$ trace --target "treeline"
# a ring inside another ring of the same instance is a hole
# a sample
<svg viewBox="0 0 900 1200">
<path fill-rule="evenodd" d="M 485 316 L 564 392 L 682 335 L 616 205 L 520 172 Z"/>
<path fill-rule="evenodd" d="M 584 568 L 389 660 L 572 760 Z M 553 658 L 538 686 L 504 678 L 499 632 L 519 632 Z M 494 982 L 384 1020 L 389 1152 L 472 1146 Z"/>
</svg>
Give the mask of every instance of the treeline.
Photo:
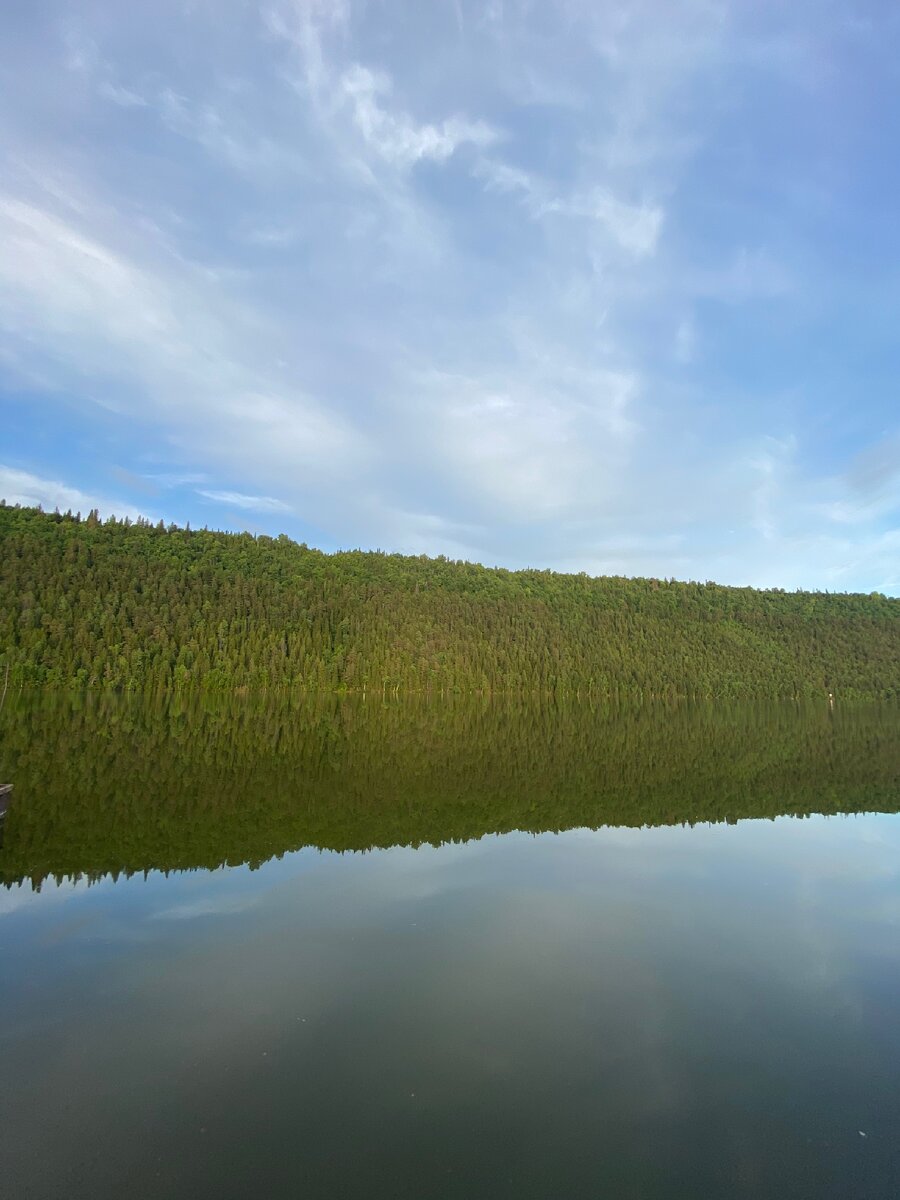
<svg viewBox="0 0 900 1200">
<path fill-rule="evenodd" d="M 172 693 L 155 701 L 112 692 L 44 692 L 13 697 L 0 715 L 0 777 L 16 781 L 0 847 L 0 883 L 39 886 L 44 879 L 258 863 L 304 846 L 341 851 L 466 840 L 518 830 L 534 833 L 580 827 L 661 825 L 899 809 L 900 805 L 900 729 L 897 706 L 783 702 L 638 704 L 468 697 L 295 696 L 251 697 Z"/>
<path fill-rule="evenodd" d="M 207 690 L 282 688 L 379 692 L 532 692 L 620 697 L 801 697 L 833 692 L 837 698 L 900 696 L 900 600 L 874 594 L 791 593 L 652 579 L 600 578 L 532 570 L 514 572 L 462 562 L 359 551 L 326 554 L 287 539 L 110 520 L 0 505 L 0 670 L 9 664 L 13 684 L 165 689 L 195 685 Z"/>
</svg>

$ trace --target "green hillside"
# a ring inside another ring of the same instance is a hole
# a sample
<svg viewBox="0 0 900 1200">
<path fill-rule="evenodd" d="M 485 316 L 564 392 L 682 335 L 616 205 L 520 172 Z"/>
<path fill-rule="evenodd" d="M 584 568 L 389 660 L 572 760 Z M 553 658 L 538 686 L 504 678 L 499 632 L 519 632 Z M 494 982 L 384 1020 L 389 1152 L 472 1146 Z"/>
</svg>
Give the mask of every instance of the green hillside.
<svg viewBox="0 0 900 1200">
<path fill-rule="evenodd" d="M 876 595 L 789 593 L 650 579 L 594 578 L 533 570 L 513 572 L 463 562 L 356 551 L 328 555 L 287 539 L 186 529 L 57 514 L 3 505 L 0 509 L 0 660 L 8 663 L 14 684 L 150 687 L 197 685 L 207 689 L 290 687 L 319 690 L 547 692 L 656 697 L 782 696 L 893 697 L 900 695 L 900 600 Z"/>
</svg>

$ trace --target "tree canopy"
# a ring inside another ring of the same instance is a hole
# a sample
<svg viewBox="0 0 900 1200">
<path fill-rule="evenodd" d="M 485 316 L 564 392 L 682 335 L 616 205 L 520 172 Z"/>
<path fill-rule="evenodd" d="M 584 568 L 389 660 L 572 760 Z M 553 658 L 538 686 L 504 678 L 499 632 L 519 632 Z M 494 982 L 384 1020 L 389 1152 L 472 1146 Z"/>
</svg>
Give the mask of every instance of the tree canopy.
<svg viewBox="0 0 900 1200">
<path fill-rule="evenodd" d="M 166 526 L 0 505 L 0 658 L 18 684 L 127 688 L 195 686 L 208 690 L 299 688 L 310 691 L 552 693 L 604 696 L 683 697 L 801 696 L 896 697 L 900 692 L 900 600 L 883 596 L 759 590 L 700 583 L 493 569 L 463 561 L 358 551 L 327 554 L 287 539 Z"/>
</svg>

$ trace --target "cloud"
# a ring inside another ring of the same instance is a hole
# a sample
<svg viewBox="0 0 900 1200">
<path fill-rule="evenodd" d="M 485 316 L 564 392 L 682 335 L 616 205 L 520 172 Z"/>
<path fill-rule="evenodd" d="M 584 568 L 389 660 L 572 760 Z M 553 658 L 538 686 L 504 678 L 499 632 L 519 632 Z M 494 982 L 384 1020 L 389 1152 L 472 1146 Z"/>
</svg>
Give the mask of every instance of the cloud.
<svg viewBox="0 0 900 1200">
<path fill-rule="evenodd" d="M 307 90 L 316 99 L 331 86 L 333 73 L 323 45 L 324 38 L 336 31 L 345 32 L 350 22 L 350 4 L 344 0 L 291 0 L 287 3 L 273 3 L 262 8 L 262 19 L 270 34 L 289 43 L 298 54 L 303 68 L 303 81 Z"/>
<path fill-rule="evenodd" d="M 634 377 L 610 371 L 584 371 L 575 366 L 563 367 L 554 360 L 542 361 L 536 344 L 519 371 L 474 377 L 424 370 L 415 381 L 414 401 L 409 402 L 405 419 L 421 454 L 425 454 L 433 474 L 456 493 L 455 503 L 484 525 L 494 520 L 543 521 L 599 507 L 621 471 L 637 427 L 631 414 L 637 387 Z"/>
<path fill-rule="evenodd" d="M 194 920 L 198 918 L 228 916 L 246 912 L 259 903 L 259 897 L 254 895 L 212 895 L 170 907 L 150 914 L 150 919 L 168 921 Z"/>
<path fill-rule="evenodd" d="M 103 498 L 110 462 L 119 463 L 116 487 L 140 500 L 138 477 L 151 477 L 181 519 L 203 519 L 211 502 L 259 513 L 260 526 L 324 544 L 429 550 L 497 562 L 785 583 L 856 580 L 882 588 L 893 577 L 898 488 L 892 448 L 897 429 L 886 314 L 897 306 L 889 196 L 857 133 L 867 104 L 889 100 L 882 68 L 867 58 L 873 95 L 861 96 L 838 5 L 811 24 L 806 3 L 783 20 L 728 0 L 507 3 L 418 6 L 285 0 L 229 7 L 229 21 L 214 21 L 210 5 L 136 0 L 125 19 L 117 7 L 87 7 L 61 25 L 46 7 L 27 5 L 0 46 L 0 66 L 17 107 L 0 126 L 5 171 L 0 194 L 0 400 L 17 440 L 16 466 Z M 62 466 L 56 418 L 96 446 L 100 483 Z M 784 65 L 822 60 L 828 69 L 796 84 Z M 891 161 L 891 129 L 878 162 Z"/>
<path fill-rule="evenodd" d="M 517 194 L 533 219 L 540 220 L 551 216 L 577 218 L 595 223 L 605 229 L 621 248 L 639 257 L 651 254 L 656 248 L 662 227 L 664 214 L 660 206 L 645 202 L 630 204 L 616 197 L 607 188 L 597 187 L 588 192 L 564 196 L 554 195 L 544 182 L 527 172 L 499 161 L 482 159 L 476 167 L 476 173 L 484 182 L 489 191 Z"/>
<path fill-rule="evenodd" d="M 237 172 L 258 178 L 261 172 L 303 174 L 302 160 L 287 147 L 274 141 L 260 130 L 246 129 L 240 115 L 231 110 L 223 112 L 212 102 L 197 104 L 167 87 L 153 101 L 151 105 L 165 125 L 173 132 L 200 145 L 212 158 L 223 162 Z"/>
<path fill-rule="evenodd" d="M 552 200 L 547 202 L 545 212 L 588 218 L 607 228 L 615 240 L 625 249 L 639 256 L 650 254 L 656 247 L 663 221 L 663 212 L 658 206 L 645 203 L 635 205 L 626 203 L 616 198 L 605 189 L 598 188 L 588 195 L 567 200 Z"/>
<path fill-rule="evenodd" d="M 216 502 L 229 505 L 244 510 L 249 510 L 266 513 L 288 513 L 292 511 L 290 506 L 279 500 L 268 496 L 254 496 L 232 491 L 198 490 L 199 495 Z"/>
<path fill-rule="evenodd" d="M 84 517 L 93 509 L 98 509 L 103 516 L 113 515 L 135 519 L 143 514 L 129 503 L 86 493 L 60 481 L 47 479 L 0 463 L 0 496 L 7 504 L 28 507 L 40 506 L 49 512 L 53 510 L 81 512 Z"/>
<path fill-rule="evenodd" d="M 163 472 L 144 476 L 152 486 L 158 485 L 164 488 L 179 488 L 187 486 L 192 486 L 209 482 L 209 476 L 202 472 Z"/>
<path fill-rule="evenodd" d="M 0 194 L 0 229 L 7 251 L 0 262 L 0 341 L 36 348 L 21 369 L 34 365 L 32 381 L 76 371 L 77 386 L 92 400 L 124 418 L 162 426 L 171 443 L 208 460 L 211 452 L 219 464 L 251 460 L 263 471 L 280 455 L 285 476 L 303 468 L 309 479 L 321 472 L 323 450 L 333 454 L 340 466 L 328 468 L 330 478 L 355 466 L 362 446 L 347 423 L 282 378 L 256 343 L 261 336 L 255 316 L 244 310 L 217 278 L 179 257 L 161 255 L 156 244 L 152 267 L 81 227 L 106 223 L 106 234 L 134 242 L 134 229 L 120 230 L 121 218 L 94 201 L 66 219 L 38 205 Z M 113 380 L 113 386 L 84 386 L 84 380 Z"/>
<path fill-rule="evenodd" d="M 341 89 L 350 102 L 355 123 L 367 144 L 382 158 L 396 165 L 408 166 L 424 159 L 443 163 L 463 145 L 486 147 L 498 139 L 498 132 L 482 121 L 473 122 L 457 116 L 444 119 L 440 124 L 416 124 L 405 113 L 391 112 L 381 101 L 391 93 L 391 81 L 386 75 L 356 64 L 343 74 L 340 83 Z"/>
<path fill-rule="evenodd" d="M 140 94 L 128 88 L 120 86 L 105 80 L 98 85 L 99 95 L 122 108 L 140 108 L 147 107 L 148 101 Z"/>
<path fill-rule="evenodd" d="M 782 496 L 781 479 L 789 462 L 794 446 L 792 438 L 782 441 L 772 438 L 766 438 L 766 446 L 748 460 L 748 466 L 757 476 L 757 481 L 750 490 L 752 512 L 751 525 L 766 541 L 775 538 L 777 514 Z"/>
</svg>

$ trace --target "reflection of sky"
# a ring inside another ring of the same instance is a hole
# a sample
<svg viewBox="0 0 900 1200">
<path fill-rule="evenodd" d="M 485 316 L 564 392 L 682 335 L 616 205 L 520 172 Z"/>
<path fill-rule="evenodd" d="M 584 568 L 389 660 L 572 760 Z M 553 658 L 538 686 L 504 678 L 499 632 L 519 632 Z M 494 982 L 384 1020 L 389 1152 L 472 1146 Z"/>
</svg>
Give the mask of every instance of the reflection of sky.
<svg viewBox="0 0 900 1200">
<path fill-rule="evenodd" d="M 303 850 L 254 871 L 244 868 L 3 894 L 0 1065 L 9 1177 L 45 1196 L 71 1184 L 78 1194 L 111 1194 L 125 1183 L 137 1195 L 415 1195 L 889 1195 L 900 1044 L 892 1013 L 900 977 L 900 821 L 895 817 L 865 817 L 500 837 L 460 846 L 338 855 Z"/>
</svg>

